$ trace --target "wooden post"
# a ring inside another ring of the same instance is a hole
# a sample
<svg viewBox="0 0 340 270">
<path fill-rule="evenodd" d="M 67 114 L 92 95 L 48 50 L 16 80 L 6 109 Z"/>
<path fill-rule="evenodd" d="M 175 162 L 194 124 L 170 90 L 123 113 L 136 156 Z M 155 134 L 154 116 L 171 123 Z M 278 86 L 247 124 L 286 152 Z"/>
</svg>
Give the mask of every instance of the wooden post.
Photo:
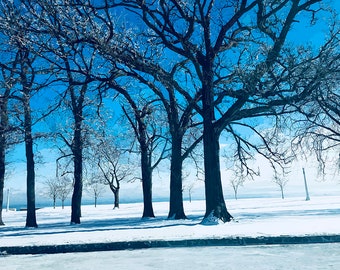
<svg viewBox="0 0 340 270">
<path fill-rule="evenodd" d="M 306 201 L 309 201 L 310 199 L 309 193 L 308 190 L 307 182 L 305 173 L 305 169 L 303 168 L 302 167 L 304 177 L 304 181 L 306 196 Z"/>
</svg>

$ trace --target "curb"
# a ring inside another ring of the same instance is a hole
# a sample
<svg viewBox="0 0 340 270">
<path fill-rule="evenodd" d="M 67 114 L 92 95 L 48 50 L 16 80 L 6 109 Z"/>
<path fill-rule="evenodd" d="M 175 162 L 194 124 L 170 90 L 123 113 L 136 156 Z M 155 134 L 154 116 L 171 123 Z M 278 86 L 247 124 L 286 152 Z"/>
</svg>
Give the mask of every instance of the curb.
<svg viewBox="0 0 340 270">
<path fill-rule="evenodd" d="M 75 252 L 88 252 L 107 251 L 130 250 L 153 248 L 168 248 L 191 247 L 201 247 L 206 246 L 210 247 L 217 246 L 238 246 L 261 245 L 279 245 L 302 244 L 340 243 L 340 235 L 316 235 L 314 236 L 279 236 L 257 237 L 242 237 L 213 239 L 199 239 L 177 240 L 160 240 L 142 241 L 120 242 L 99 243 L 77 244 L 54 245 L 36 246 L 18 246 L 0 247 L 0 256 L 12 255 L 43 254 L 72 253 Z"/>
</svg>

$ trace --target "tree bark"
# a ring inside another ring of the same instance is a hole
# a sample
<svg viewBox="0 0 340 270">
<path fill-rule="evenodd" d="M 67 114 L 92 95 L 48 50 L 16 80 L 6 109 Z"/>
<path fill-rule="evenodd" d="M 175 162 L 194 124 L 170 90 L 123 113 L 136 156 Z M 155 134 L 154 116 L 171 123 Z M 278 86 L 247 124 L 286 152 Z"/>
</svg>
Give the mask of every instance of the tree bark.
<svg viewBox="0 0 340 270">
<path fill-rule="evenodd" d="M 35 191 L 35 166 L 33 148 L 32 124 L 30 104 L 30 95 L 26 93 L 24 95 L 24 120 L 25 142 L 26 159 L 27 169 L 27 208 L 26 227 L 38 227 L 36 219 Z"/>
<path fill-rule="evenodd" d="M 56 196 L 53 196 L 53 209 L 57 208 L 56 207 Z"/>
<path fill-rule="evenodd" d="M 212 123 L 205 123 L 204 128 L 203 141 L 204 139 L 204 157 L 205 179 L 205 186 L 206 208 L 205 219 L 212 216 L 224 222 L 229 222 L 232 218 L 232 217 L 227 210 L 223 194 L 221 179 L 220 167 L 219 148 L 219 137 L 213 129 Z"/>
<path fill-rule="evenodd" d="M 232 218 L 232 217 L 227 210 L 223 194 L 220 167 L 220 153 L 219 138 L 220 134 L 214 126 L 215 118 L 214 93 L 213 88 L 213 70 L 212 59 L 211 60 L 208 54 L 204 63 L 201 63 L 203 68 L 202 94 L 203 116 L 203 134 L 204 156 L 205 184 L 206 211 L 204 219 L 210 218 L 211 216 L 224 222 L 229 222 Z"/>
<path fill-rule="evenodd" d="M 83 153 L 82 149 L 83 149 L 81 134 L 82 128 L 81 129 L 82 121 L 82 116 L 81 118 L 82 113 L 76 110 L 75 115 L 75 126 L 73 143 L 72 148 L 73 153 L 74 157 L 74 187 L 72 196 L 71 217 L 71 224 L 80 224 L 81 212 L 81 205 L 83 185 L 82 173 L 83 169 Z"/>
<path fill-rule="evenodd" d="M 5 225 L 2 218 L 3 202 L 4 186 L 6 167 L 5 163 L 6 157 L 6 147 L 7 149 L 6 133 L 8 125 L 7 106 L 7 101 L 6 92 L 5 94 L 0 100 L 0 225 Z"/>
<path fill-rule="evenodd" d="M 182 146 L 181 142 L 183 141 L 179 138 L 172 136 L 172 149 L 171 156 L 170 179 L 170 207 L 168 217 L 170 219 L 186 219 L 186 216 L 184 212 L 183 201 L 182 173 L 183 160 L 181 150 L 182 152 Z"/>
<path fill-rule="evenodd" d="M 0 134 L 0 225 L 5 225 L 2 218 L 3 202 L 4 185 L 5 175 L 5 144 L 6 146 L 5 138 L 4 134 Z"/>
<path fill-rule="evenodd" d="M 151 162 L 151 158 L 149 155 L 148 150 L 146 145 L 141 145 L 141 162 L 142 178 L 142 182 L 143 198 L 144 208 L 142 218 L 151 218 L 155 217 L 153 209 L 152 200 L 152 173 Z"/>
<path fill-rule="evenodd" d="M 117 208 L 119 208 L 119 188 L 117 188 L 116 190 L 115 188 L 114 195 L 114 209 Z"/>
</svg>

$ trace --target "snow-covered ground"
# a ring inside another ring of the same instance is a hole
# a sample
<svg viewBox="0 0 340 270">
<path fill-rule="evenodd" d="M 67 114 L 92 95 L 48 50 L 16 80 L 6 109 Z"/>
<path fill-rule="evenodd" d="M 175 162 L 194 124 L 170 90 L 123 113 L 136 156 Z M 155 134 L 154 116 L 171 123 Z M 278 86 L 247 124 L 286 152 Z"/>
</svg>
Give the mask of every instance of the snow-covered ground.
<svg viewBox="0 0 340 270">
<path fill-rule="evenodd" d="M 210 226 L 200 223 L 204 214 L 204 201 L 185 202 L 185 210 L 189 220 L 167 220 L 168 203 L 154 203 L 155 219 L 141 219 L 142 209 L 142 204 L 122 204 L 120 209 L 113 210 L 111 205 L 87 206 L 82 207 L 82 225 L 69 225 L 70 215 L 70 208 L 61 209 L 44 208 L 37 211 L 39 229 L 25 229 L 25 212 L 20 211 L 14 212 L 3 212 L 3 216 L 6 226 L 0 228 L 0 247 L 9 246 L 53 245 L 66 244 L 119 242 L 132 241 L 167 240 L 239 237 L 280 236 L 287 236 L 340 235 L 340 196 L 319 196 L 307 201 L 303 198 L 275 199 L 271 198 L 227 200 L 228 211 L 235 217 L 235 221 L 229 223 Z M 340 244 L 320 244 L 316 245 L 261 246 L 172 248 L 82 253 L 47 255 L 0 256 L 0 269 L 79 269 L 92 269 L 98 266 L 102 269 L 116 268 L 123 269 L 157 269 L 169 269 L 179 264 L 179 269 L 211 269 L 215 266 L 224 269 L 309 269 L 340 269 Z"/>
<path fill-rule="evenodd" d="M 229 270 L 251 270 L 255 269 L 264 270 L 307 270 L 316 269 L 325 270 L 332 269 L 336 270 L 340 269 L 340 261 L 339 256 L 340 244 L 324 244 L 314 245 L 267 246 L 218 247 L 169 248 L 132 250 L 64 254 L 44 255 L 27 255 L 0 257 L 0 269 L 13 270 L 38 270 L 42 269 L 53 270 L 77 269 L 82 270 L 91 270 L 95 269 L 102 270 L 110 269 L 129 270 L 159 270 L 164 269 L 179 270 L 183 269 L 194 270 L 226 269 Z"/>
</svg>

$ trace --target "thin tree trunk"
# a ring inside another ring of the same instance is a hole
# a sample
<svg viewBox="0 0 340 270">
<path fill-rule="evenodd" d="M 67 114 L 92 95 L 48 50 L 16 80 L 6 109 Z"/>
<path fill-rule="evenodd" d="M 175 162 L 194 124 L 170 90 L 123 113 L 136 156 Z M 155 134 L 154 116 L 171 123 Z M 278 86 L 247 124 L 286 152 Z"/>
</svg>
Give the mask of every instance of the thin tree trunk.
<svg viewBox="0 0 340 270">
<path fill-rule="evenodd" d="M 281 198 L 284 199 L 284 190 L 283 186 L 280 186 L 281 192 Z"/>
<path fill-rule="evenodd" d="M 309 201 L 310 199 L 308 188 L 306 177 L 305 169 L 303 168 L 302 167 L 304 179 L 304 183 L 306 196 L 306 201 Z M 339 155 L 339 160 L 340 158 L 340 153 Z"/>
<path fill-rule="evenodd" d="M 234 189 L 234 197 L 236 201 L 238 198 L 238 191 L 236 187 Z"/>
<path fill-rule="evenodd" d="M 4 142 L 5 140 L 4 136 L 1 136 L 0 139 L 0 225 L 5 225 L 2 218 L 3 202 L 4 187 L 5 173 L 5 145 L 6 143 Z"/>
<path fill-rule="evenodd" d="M 0 225 L 5 225 L 2 218 L 4 190 L 4 185 L 6 168 L 5 164 L 6 154 L 6 148 L 7 144 L 6 139 L 6 130 L 8 125 L 7 108 L 7 99 L 4 94 L 0 101 L 0 121 L 1 119 L 0 126 Z"/>
<path fill-rule="evenodd" d="M 170 171 L 170 207 L 169 211 L 168 218 L 173 219 L 186 219 L 186 216 L 184 212 L 183 201 L 182 173 L 182 169 L 183 161 L 181 152 L 182 150 L 181 142 L 181 138 L 176 138 L 175 139 L 173 135 L 172 140 L 171 166 Z"/>
<path fill-rule="evenodd" d="M 119 188 L 117 188 L 114 192 L 114 209 L 117 208 L 119 208 Z"/>
<path fill-rule="evenodd" d="M 57 208 L 56 207 L 56 196 L 54 196 L 53 199 L 53 209 Z"/>
<path fill-rule="evenodd" d="M 29 96 L 27 93 L 24 97 L 24 115 L 25 145 L 26 156 L 27 172 L 27 208 L 26 227 L 38 227 L 36 219 L 35 191 L 35 167 L 33 149 L 32 125 L 31 113 L 29 101 Z"/>
</svg>

